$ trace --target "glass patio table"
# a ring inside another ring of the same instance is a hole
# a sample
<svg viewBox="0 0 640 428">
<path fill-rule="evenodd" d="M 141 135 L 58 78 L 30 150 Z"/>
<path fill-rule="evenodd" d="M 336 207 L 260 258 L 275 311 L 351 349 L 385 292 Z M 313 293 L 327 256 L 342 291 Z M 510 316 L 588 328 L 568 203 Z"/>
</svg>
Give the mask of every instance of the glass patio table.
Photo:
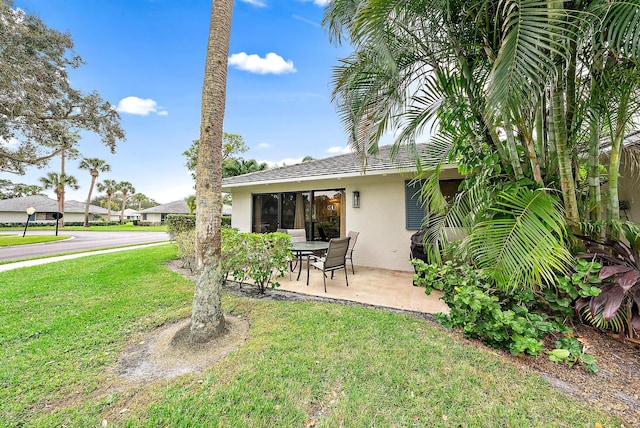
<svg viewBox="0 0 640 428">
<path fill-rule="evenodd" d="M 302 242 L 292 242 L 292 251 L 296 256 L 298 267 L 298 272 L 297 279 L 298 281 L 301 273 L 302 265 L 302 258 L 307 252 L 307 255 L 312 252 L 321 251 L 325 251 L 329 248 L 329 243 L 324 241 L 306 241 Z"/>
</svg>

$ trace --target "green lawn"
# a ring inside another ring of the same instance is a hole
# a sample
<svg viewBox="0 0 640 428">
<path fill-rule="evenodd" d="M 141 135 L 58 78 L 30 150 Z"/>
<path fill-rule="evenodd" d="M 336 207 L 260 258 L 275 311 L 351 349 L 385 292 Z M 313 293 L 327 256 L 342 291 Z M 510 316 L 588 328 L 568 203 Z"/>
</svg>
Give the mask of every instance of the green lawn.
<svg viewBox="0 0 640 428">
<path fill-rule="evenodd" d="M 70 238 L 68 236 L 60 235 L 56 236 L 30 235 L 25 236 L 12 234 L 0 234 L 0 247 L 40 243 L 62 240 Z"/>
<path fill-rule="evenodd" d="M 329 304 L 260 301 L 224 296 L 225 311 L 250 319 L 249 339 L 243 346 L 199 376 L 192 375 L 100 395 L 119 352 L 130 342 L 143 340 L 144 334 L 160 325 L 186 317 L 190 312 L 193 284 L 163 266 L 176 255 L 172 245 L 162 246 L 107 255 L 98 255 L 65 262 L 0 273 L 0 417 L 0 426 L 98 426 L 107 418 L 109 427 L 204 426 L 303 427 L 313 409 L 319 408 L 317 426 L 382 427 L 438 426 L 447 427 L 507 426 L 512 427 L 566 427 L 621 426 L 621 421 L 601 414 L 566 397 L 539 378 L 524 373 L 491 352 L 460 344 L 441 328 L 423 320 L 373 309 Z"/>
</svg>

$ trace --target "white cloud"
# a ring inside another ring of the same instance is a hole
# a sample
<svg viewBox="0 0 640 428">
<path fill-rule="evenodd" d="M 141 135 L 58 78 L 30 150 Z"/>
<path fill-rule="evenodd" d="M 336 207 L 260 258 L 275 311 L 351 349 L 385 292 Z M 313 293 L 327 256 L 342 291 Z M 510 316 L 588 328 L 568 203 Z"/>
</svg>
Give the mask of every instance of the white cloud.
<svg viewBox="0 0 640 428">
<path fill-rule="evenodd" d="M 343 147 L 335 146 L 334 147 L 330 147 L 327 151 L 327 153 L 334 154 L 344 154 L 352 152 L 352 149 L 348 146 Z"/>
<path fill-rule="evenodd" d="M 259 7 L 266 7 L 266 5 L 264 2 L 257 0 L 240 0 L 245 3 L 246 3 Z"/>
<path fill-rule="evenodd" d="M 319 6 L 325 6 L 330 3 L 331 0 L 314 0 L 313 3 Z"/>
<path fill-rule="evenodd" d="M 272 144 L 266 143 L 261 143 L 256 146 L 256 147 L 260 149 L 267 149 L 272 147 Z"/>
<path fill-rule="evenodd" d="M 252 73 L 261 74 L 276 74 L 295 73 L 296 71 L 292 60 L 286 61 L 280 56 L 274 53 L 268 53 L 263 59 L 259 55 L 253 54 L 249 55 L 244 52 L 233 54 L 228 58 L 228 64 L 234 66 L 238 69 Z"/>
<path fill-rule="evenodd" d="M 156 113 L 157 115 L 164 116 L 168 115 L 168 112 L 157 105 L 157 102 L 151 99 L 144 99 L 133 96 L 122 98 L 119 102 L 116 109 L 118 112 L 146 116 L 152 113 Z"/>
</svg>

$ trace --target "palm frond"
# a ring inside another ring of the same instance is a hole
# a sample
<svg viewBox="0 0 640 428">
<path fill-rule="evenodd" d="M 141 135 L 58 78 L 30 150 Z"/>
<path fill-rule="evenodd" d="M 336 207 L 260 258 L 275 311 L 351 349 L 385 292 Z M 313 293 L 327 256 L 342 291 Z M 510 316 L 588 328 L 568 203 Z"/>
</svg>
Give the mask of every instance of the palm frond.
<svg viewBox="0 0 640 428">
<path fill-rule="evenodd" d="M 503 25 L 504 38 L 493 68 L 488 93 L 487 106 L 493 110 L 493 115 L 506 109 L 529 103 L 534 104 L 542 94 L 548 82 L 556 79 L 556 66 L 557 58 L 568 59 L 567 40 L 575 36 L 574 25 L 570 18 L 569 12 L 561 8 L 549 8 L 550 2 L 543 0 L 503 0 L 500 12 Z"/>
<path fill-rule="evenodd" d="M 524 188 L 501 192 L 497 197 L 492 211 L 496 214 L 494 218 L 477 223 L 468 239 L 469 251 L 478 266 L 487 270 L 497 285 L 507 287 L 525 286 L 533 288 L 539 287 L 553 282 L 557 273 L 565 270 L 572 259 L 566 245 L 566 235 L 565 222 L 561 206 L 557 198 L 547 193 L 546 189 L 531 190 Z"/>
</svg>

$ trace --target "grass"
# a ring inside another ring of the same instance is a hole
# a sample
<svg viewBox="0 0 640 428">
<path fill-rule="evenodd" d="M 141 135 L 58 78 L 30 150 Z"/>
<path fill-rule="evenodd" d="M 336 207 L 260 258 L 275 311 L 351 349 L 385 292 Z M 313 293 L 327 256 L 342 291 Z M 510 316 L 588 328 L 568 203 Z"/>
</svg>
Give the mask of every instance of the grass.
<svg viewBox="0 0 640 428">
<path fill-rule="evenodd" d="M 414 317 L 366 308 L 314 303 L 274 302 L 224 296 L 225 311 L 251 320 L 247 343 L 199 376 L 187 375 L 175 379 L 101 395 L 95 393 L 104 388 L 108 371 L 127 342 L 142 340 L 146 331 L 189 315 L 194 285 L 163 266 L 176 255 L 172 246 L 166 245 L 140 250 L 92 257 L 0 273 L 0 362 L 0 426 L 97 426 L 106 418 L 110 426 L 249 426 L 253 427 L 304 426 L 310 415 L 318 418 L 316 426 L 370 427 L 375 426 L 535 426 L 566 427 L 621 426 L 622 421 L 597 412 L 562 395 L 543 380 L 521 371 L 492 352 L 461 344 L 439 327 Z"/>
<path fill-rule="evenodd" d="M 0 234 L 0 247 L 30 244 L 41 243 L 61 240 L 68 239 L 69 236 L 60 235 L 56 236 L 44 236 L 40 235 L 34 236 L 27 236 L 8 234 Z"/>
<path fill-rule="evenodd" d="M 84 226 L 66 226 L 60 229 L 62 231 L 103 231 L 107 232 L 112 231 L 149 232 L 167 232 L 167 225 L 157 226 L 136 226 L 131 223 L 127 223 L 122 225 L 98 226 L 82 227 Z M 55 225 L 51 226 L 29 226 L 28 230 L 47 231 L 55 231 Z M 24 227 L 7 227 L 3 228 L 0 228 L 0 233 L 4 230 L 23 230 Z"/>
</svg>

